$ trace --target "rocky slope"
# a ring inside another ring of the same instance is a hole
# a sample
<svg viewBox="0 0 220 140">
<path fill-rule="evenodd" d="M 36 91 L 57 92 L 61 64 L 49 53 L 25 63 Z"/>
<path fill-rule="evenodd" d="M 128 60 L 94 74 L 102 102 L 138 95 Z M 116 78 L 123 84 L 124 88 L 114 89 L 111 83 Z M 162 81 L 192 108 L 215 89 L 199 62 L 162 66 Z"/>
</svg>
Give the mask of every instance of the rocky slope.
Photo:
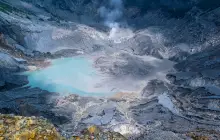
<svg viewBox="0 0 220 140">
<path fill-rule="evenodd" d="M 115 5 L 106 1 L 88 0 L 26 0 L 20 1 L 6 0 L 0 0 L 0 114 L 14 114 L 28 117 L 33 116 L 46 118 L 55 126 L 63 137 L 69 138 L 75 135 L 79 136 L 84 129 L 92 125 L 98 126 L 108 134 L 113 134 L 108 131 L 119 132 L 127 138 L 142 140 L 153 139 L 157 140 L 164 139 L 220 139 L 219 127 L 220 123 L 219 113 L 220 109 L 219 102 L 220 93 L 219 82 L 220 51 L 219 42 L 219 19 L 220 13 L 218 1 L 214 0 L 208 4 L 204 0 L 190 1 L 192 0 L 165 1 L 139 0 L 135 3 L 131 0 L 125 0 Z M 73 94 L 65 97 L 60 93 L 52 93 L 36 88 L 25 87 L 28 83 L 27 76 L 19 74 L 22 72 L 39 69 L 48 65 L 46 60 L 64 57 L 73 57 L 78 55 L 86 55 L 94 58 L 94 65 L 96 69 L 110 77 L 107 82 L 113 86 L 136 91 L 132 92 L 125 91 L 108 98 L 83 97 Z M 111 137 L 124 138 L 116 132 Z M 9 117 L 9 121 L 14 121 L 15 117 Z M 28 118 L 18 117 L 22 119 Z"/>
</svg>

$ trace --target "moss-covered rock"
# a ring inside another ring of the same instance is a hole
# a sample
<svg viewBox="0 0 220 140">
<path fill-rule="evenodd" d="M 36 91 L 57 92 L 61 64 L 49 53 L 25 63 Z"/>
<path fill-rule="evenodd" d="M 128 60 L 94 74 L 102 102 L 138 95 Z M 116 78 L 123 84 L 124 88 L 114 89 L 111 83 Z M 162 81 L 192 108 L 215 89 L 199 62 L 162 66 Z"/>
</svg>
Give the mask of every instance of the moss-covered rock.
<svg viewBox="0 0 220 140">
<path fill-rule="evenodd" d="M 8 115 L 2 115 L 1 113 L 0 118 L 0 140 L 65 140 L 58 132 L 55 127 L 46 120 L 47 119 L 32 117 L 27 117 Z M 92 127 L 87 128 L 82 131 L 80 136 L 74 136 L 69 139 L 71 140 L 126 140 L 126 138 L 120 134 L 115 132 L 103 131 L 99 127 L 95 126 L 90 126 Z"/>
<path fill-rule="evenodd" d="M 101 129 L 96 126 L 92 126 L 88 128 L 83 130 L 82 132 L 82 136 L 80 138 L 84 140 L 91 140 L 95 139 L 100 140 L 126 140 L 126 138 L 119 133 L 115 132 L 106 131 L 102 131 L 102 129 Z"/>
<path fill-rule="evenodd" d="M 34 117 L 27 117 L 8 115 L 0 115 L 0 139 L 5 140 L 3 139 L 12 140 L 36 140 L 34 139 L 41 140 L 61 140 L 63 139 L 59 133 L 57 132 L 56 128 L 45 119 L 41 119 Z"/>
<path fill-rule="evenodd" d="M 195 133 L 188 133 L 190 134 L 186 134 L 194 140 L 209 140 L 212 139 L 208 136 L 203 135 L 199 135 Z"/>
</svg>

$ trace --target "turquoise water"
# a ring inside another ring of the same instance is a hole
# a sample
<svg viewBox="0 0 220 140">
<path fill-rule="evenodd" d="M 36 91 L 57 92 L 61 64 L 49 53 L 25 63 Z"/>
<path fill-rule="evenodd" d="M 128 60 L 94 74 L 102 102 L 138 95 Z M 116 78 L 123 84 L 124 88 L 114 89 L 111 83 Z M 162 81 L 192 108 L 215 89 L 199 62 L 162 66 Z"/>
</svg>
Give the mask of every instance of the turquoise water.
<svg viewBox="0 0 220 140">
<path fill-rule="evenodd" d="M 40 70 L 24 73 L 28 76 L 29 84 L 26 86 L 31 86 L 29 87 L 33 88 L 37 87 L 51 92 L 57 92 L 61 94 L 61 95 L 76 94 L 83 96 L 108 96 L 112 94 L 112 93 L 99 85 L 104 82 L 102 82 L 102 77 L 91 64 L 93 63 L 86 58 L 82 57 L 76 57 L 74 58 L 65 58 L 54 60 L 52 61 L 50 66 L 46 68 Z"/>
</svg>

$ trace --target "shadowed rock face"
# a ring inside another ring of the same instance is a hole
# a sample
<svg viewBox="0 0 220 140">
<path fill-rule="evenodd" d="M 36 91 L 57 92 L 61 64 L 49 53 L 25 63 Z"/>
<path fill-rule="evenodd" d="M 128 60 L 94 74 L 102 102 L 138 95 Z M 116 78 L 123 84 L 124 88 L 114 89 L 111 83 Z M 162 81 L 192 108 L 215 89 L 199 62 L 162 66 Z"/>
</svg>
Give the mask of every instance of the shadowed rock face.
<svg viewBox="0 0 220 140">
<path fill-rule="evenodd" d="M 163 10 L 163 11 L 171 14 L 171 16 L 177 17 L 181 17 L 185 15 L 189 10 L 196 6 L 196 7 L 200 8 L 204 10 L 209 10 L 217 8 L 220 4 L 220 2 L 217 0 L 212 0 L 209 2 L 208 2 L 205 0 L 196 0 L 198 1 L 190 0 L 139 0 L 135 1 L 129 0 L 125 0 L 125 7 L 134 7 L 134 6 L 138 7 L 139 10 L 140 8 L 141 14 L 145 14 L 148 10 L 160 9 Z"/>
<path fill-rule="evenodd" d="M 167 12 L 174 16 L 179 17 L 184 16 L 185 13 L 189 11 L 192 7 L 197 6 L 205 10 L 210 10 L 215 8 L 219 6 L 220 2 L 217 0 L 212 0 L 208 2 L 205 0 L 196 0 L 198 1 L 190 0 L 135 0 L 137 1 L 129 0 L 123 0 L 124 5 L 125 9 L 133 8 L 138 10 L 142 16 L 143 15 L 146 14 L 147 11 L 157 9 L 161 9 L 165 12 Z M 84 14 L 88 16 L 93 14 L 93 17 L 96 12 L 95 8 L 96 9 L 104 5 L 108 5 L 108 2 L 103 0 L 99 1 L 84 0 L 78 1 L 80 0 L 51 0 L 49 1 L 45 0 L 39 1 L 31 0 L 27 0 L 25 1 L 30 2 L 36 5 L 42 7 L 49 11 L 52 14 L 65 18 L 63 14 L 59 13 L 59 11 L 64 10 L 68 12 L 73 13 L 76 17 L 74 18 L 80 18 L 80 16 Z M 66 18 L 68 18 L 67 15 Z"/>
<path fill-rule="evenodd" d="M 206 49 L 203 51 L 190 56 L 183 61 L 175 65 L 175 68 L 180 72 L 168 75 L 171 79 L 172 75 L 174 79 L 172 81 L 175 86 L 173 89 L 173 96 L 181 103 L 177 106 L 182 106 L 183 114 L 188 117 L 197 121 L 201 121 L 201 123 L 205 123 L 219 125 L 219 117 L 212 114 L 219 114 L 219 110 L 220 108 L 218 104 L 219 100 L 219 72 L 218 72 L 220 68 L 218 58 L 219 60 L 219 46 L 214 46 L 216 47 Z M 198 114 L 202 118 L 198 119 Z M 187 112 L 190 110 L 190 113 Z M 207 111 L 208 113 L 204 113 Z M 187 109 L 188 111 L 184 110 Z"/>
<path fill-rule="evenodd" d="M 219 57 L 220 52 L 219 45 L 211 48 L 208 48 L 203 51 L 199 53 L 197 53 L 188 57 L 186 60 L 181 62 L 175 66 L 176 68 L 177 69 L 181 71 L 202 72 L 200 71 L 202 71 L 219 69 L 220 67 L 219 63 L 220 59 L 220 55 Z"/>
</svg>

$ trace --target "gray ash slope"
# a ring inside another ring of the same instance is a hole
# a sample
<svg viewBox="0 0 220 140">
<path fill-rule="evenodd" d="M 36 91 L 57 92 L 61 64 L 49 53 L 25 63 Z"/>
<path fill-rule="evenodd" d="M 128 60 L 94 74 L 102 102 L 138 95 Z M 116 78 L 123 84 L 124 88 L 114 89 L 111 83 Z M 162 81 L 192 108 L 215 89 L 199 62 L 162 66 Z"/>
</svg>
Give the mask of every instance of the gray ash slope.
<svg viewBox="0 0 220 140">
<path fill-rule="evenodd" d="M 139 0 L 135 2 L 131 0 L 125 0 L 117 6 L 112 4 L 108 1 L 88 0 L 0 0 L 0 31 L 5 37 L 1 37 L 0 52 L 0 113 L 28 116 L 42 116 L 54 123 L 64 136 L 68 137 L 93 124 L 122 133 L 130 139 L 190 139 L 186 134 L 193 131 L 197 135 L 205 135 L 213 139 L 219 139 L 220 111 L 220 60 L 220 44 L 219 27 L 220 11 L 219 7 L 220 3 L 216 0 L 212 0 L 207 3 L 205 0 L 163 0 Z M 146 83 L 136 97 L 129 95 L 123 98 L 100 99 L 89 97 L 82 97 L 75 95 L 60 97 L 58 93 L 50 93 L 37 88 L 31 89 L 23 86 L 28 83 L 27 77 L 16 74 L 28 70 L 34 67 L 42 66 L 43 60 L 80 55 L 78 54 L 97 55 L 96 67 L 111 76 L 114 80 L 119 81 L 124 78 L 129 78 L 123 87 L 131 81 L 146 79 Z M 176 64 L 164 70 L 160 67 L 169 60 Z M 106 9 L 110 14 L 106 15 Z M 104 13 L 99 12 L 104 9 Z"/>
</svg>

